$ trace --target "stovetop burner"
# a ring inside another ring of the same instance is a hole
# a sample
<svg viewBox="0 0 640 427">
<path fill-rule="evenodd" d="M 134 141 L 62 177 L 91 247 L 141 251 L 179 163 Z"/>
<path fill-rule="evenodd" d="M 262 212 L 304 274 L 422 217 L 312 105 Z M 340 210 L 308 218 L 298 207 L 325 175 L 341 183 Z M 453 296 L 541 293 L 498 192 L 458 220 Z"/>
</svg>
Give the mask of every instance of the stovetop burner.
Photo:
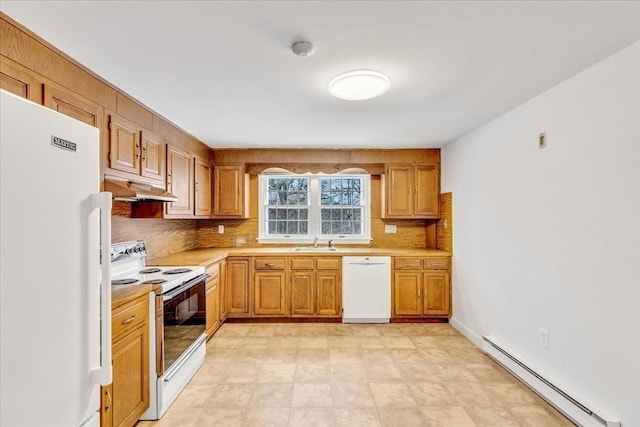
<svg viewBox="0 0 640 427">
<path fill-rule="evenodd" d="M 115 279 L 111 281 L 111 284 L 114 285 L 125 285 L 137 283 L 138 281 L 137 279 L 129 278 L 126 278 L 122 279 Z"/>
<path fill-rule="evenodd" d="M 169 274 L 167 275 L 176 274 L 182 274 L 187 273 L 191 271 L 191 269 L 185 268 L 174 268 L 176 269 L 167 270 L 162 273 L 163 274 Z"/>
<path fill-rule="evenodd" d="M 160 284 L 165 283 L 168 281 L 165 279 L 153 279 L 149 280 L 142 282 L 142 284 Z"/>
<path fill-rule="evenodd" d="M 148 274 L 160 272 L 162 270 L 159 268 L 148 268 L 139 271 L 139 274 Z"/>
</svg>

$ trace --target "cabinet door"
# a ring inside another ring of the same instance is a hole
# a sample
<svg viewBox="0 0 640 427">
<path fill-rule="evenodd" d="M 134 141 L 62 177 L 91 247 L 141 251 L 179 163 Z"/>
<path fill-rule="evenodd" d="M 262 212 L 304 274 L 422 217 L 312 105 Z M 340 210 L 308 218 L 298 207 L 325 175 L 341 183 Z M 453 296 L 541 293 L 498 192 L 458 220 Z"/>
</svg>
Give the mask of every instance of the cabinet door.
<svg viewBox="0 0 640 427">
<path fill-rule="evenodd" d="M 109 168 L 139 175 L 141 150 L 140 145 L 140 136 L 136 126 L 131 123 L 113 115 L 110 116 L 109 131 Z"/>
<path fill-rule="evenodd" d="M 245 216 L 245 188 L 244 166 L 240 165 L 228 165 L 224 166 L 214 166 L 214 216 L 241 217 Z"/>
<path fill-rule="evenodd" d="M 44 86 L 44 105 L 56 111 L 98 128 L 103 127 L 103 108 L 99 105 L 88 100 L 72 92 L 65 89 L 52 87 L 46 84 Z"/>
<path fill-rule="evenodd" d="M 439 165 L 416 165 L 414 178 L 415 182 L 415 199 L 414 215 L 421 217 L 438 217 L 439 213 L 439 194 L 440 190 L 439 185 Z"/>
<path fill-rule="evenodd" d="M 166 169 L 166 156 L 165 145 L 161 138 L 148 132 L 144 131 L 141 134 L 141 139 L 142 153 L 140 174 L 145 177 L 155 179 L 161 181 L 164 185 Z"/>
<path fill-rule="evenodd" d="M 111 384 L 107 386 L 101 386 L 101 394 L 100 423 L 100 427 L 112 427 L 113 415 L 112 387 L 112 386 Z"/>
<path fill-rule="evenodd" d="M 211 166 L 209 162 L 197 157 L 194 159 L 195 177 L 195 215 L 198 216 L 210 217 L 212 212 L 211 202 L 212 190 L 211 186 L 212 174 Z"/>
<path fill-rule="evenodd" d="M 258 316 L 262 315 L 269 316 L 285 316 L 289 313 L 286 306 L 285 289 L 285 271 L 257 271 L 254 276 L 254 309 L 253 313 Z"/>
<path fill-rule="evenodd" d="M 41 85 L 36 75 L 25 67 L 3 56 L 0 59 L 0 88 L 14 94 L 30 100 L 39 104 L 42 104 L 42 94 Z"/>
<path fill-rule="evenodd" d="M 221 262 L 220 267 L 220 313 L 219 318 L 221 322 L 225 321 L 227 317 L 227 291 L 228 287 L 227 282 L 227 261 L 225 260 Z"/>
<path fill-rule="evenodd" d="M 193 216 L 193 189 L 194 185 L 193 162 L 190 154 L 169 145 L 167 151 L 167 187 L 168 191 L 177 197 L 178 201 L 165 204 L 166 212 L 167 215 L 173 215 L 181 217 L 185 217 Z"/>
<path fill-rule="evenodd" d="M 316 313 L 320 316 L 337 316 L 341 315 L 342 302 L 341 293 L 341 273 L 338 271 L 318 271 L 316 274 Z"/>
<path fill-rule="evenodd" d="M 227 262 L 226 290 L 227 296 L 227 317 L 247 317 L 249 314 L 249 259 L 229 259 Z"/>
<path fill-rule="evenodd" d="M 219 277 L 215 277 L 206 281 L 206 331 L 209 338 L 213 335 L 220 325 L 219 314 L 220 294 Z"/>
<path fill-rule="evenodd" d="M 133 426 L 149 406 L 149 342 L 148 327 L 146 323 L 141 327 L 136 329 L 126 336 L 113 344 L 112 362 L 113 366 L 113 405 L 112 409 L 113 417 L 113 426 Z"/>
<path fill-rule="evenodd" d="M 449 277 L 448 273 L 436 272 L 423 272 L 423 284 L 424 288 L 423 299 L 424 314 L 427 315 L 447 316 L 451 313 L 449 309 L 450 305 Z"/>
<path fill-rule="evenodd" d="M 315 304 L 316 292 L 314 291 L 315 287 L 315 271 L 293 271 L 291 274 L 291 313 L 293 317 L 304 316 L 313 316 L 315 313 Z"/>
<path fill-rule="evenodd" d="M 415 315 L 421 315 L 421 300 L 420 300 L 422 284 L 422 272 L 394 272 L 393 295 L 393 304 L 394 314 L 398 316 Z"/>
<path fill-rule="evenodd" d="M 388 165 L 386 169 L 385 188 L 385 215 L 391 217 L 409 217 L 413 215 L 413 167 L 410 165 Z"/>
</svg>

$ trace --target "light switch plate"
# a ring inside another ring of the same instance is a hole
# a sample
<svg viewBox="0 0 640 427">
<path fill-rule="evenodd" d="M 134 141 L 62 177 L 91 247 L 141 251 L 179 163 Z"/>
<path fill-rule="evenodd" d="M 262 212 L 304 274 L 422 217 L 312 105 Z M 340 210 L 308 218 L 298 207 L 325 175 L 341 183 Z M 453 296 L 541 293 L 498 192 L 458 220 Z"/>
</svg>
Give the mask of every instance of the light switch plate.
<svg viewBox="0 0 640 427">
<path fill-rule="evenodd" d="M 220 234 L 224 234 L 224 225 L 218 225 L 218 233 Z"/>
</svg>

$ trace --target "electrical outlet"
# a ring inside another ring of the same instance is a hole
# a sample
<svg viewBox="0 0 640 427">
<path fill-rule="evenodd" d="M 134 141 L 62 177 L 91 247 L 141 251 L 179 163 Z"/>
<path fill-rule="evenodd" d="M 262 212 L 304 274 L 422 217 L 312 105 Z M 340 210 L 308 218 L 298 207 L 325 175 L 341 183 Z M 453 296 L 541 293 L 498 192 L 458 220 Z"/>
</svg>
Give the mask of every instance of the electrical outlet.
<svg viewBox="0 0 640 427">
<path fill-rule="evenodd" d="M 395 225 L 385 225 L 385 233 L 397 233 L 397 226 Z"/>
<path fill-rule="evenodd" d="M 547 142 L 546 137 L 546 133 L 543 132 L 538 135 L 538 148 L 541 149 L 546 148 Z"/>
<path fill-rule="evenodd" d="M 549 331 L 545 329 L 541 328 L 539 329 L 540 335 L 540 345 L 545 348 L 549 349 Z"/>
<path fill-rule="evenodd" d="M 218 233 L 220 234 L 224 234 L 224 225 L 218 225 Z"/>
<path fill-rule="evenodd" d="M 448 224 L 447 219 L 444 219 L 443 222 L 443 228 L 446 229 L 448 228 Z"/>
</svg>

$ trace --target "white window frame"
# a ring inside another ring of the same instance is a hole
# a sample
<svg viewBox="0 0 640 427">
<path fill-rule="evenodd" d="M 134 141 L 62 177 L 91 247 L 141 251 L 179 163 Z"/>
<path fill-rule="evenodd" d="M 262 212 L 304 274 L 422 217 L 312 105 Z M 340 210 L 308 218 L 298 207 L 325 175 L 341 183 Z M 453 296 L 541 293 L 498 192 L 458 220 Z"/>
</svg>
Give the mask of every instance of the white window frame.
<svg viewBox="0 0 640 427">
<path fill-rule="evenodd" d="M 367 174 L 323 174 L 265 173 L 258 176 L 259 180 L 258 187 L 259 192 L 258 199 L 259 207 L 258 212 L 259 232 L 258 243 L 276 243 L 313 244 L 315 236 L 321 244 L 326 245 L 330 239 L 333 244 L 347 243 L 352 244 L 367 244 L 371 242 L 371 176 Z M 363 213 L 362 235 L 358 236 L 352 235 L 339 235 L 329 234 L 324 236 L 321 232 L 321 215 L 320 192 L 321 178 L 352 178 L 356 177 L 362 179 L 362 194 L 361 194 Z M 268 179 L 275 176 L 284 177 L 304 177 L 309 179 L 308 212 L 308 236 L 282 234 L 280 235 L 267 234 L 267 209 L 271 206 L 267 204 Z"/>
</svg>

